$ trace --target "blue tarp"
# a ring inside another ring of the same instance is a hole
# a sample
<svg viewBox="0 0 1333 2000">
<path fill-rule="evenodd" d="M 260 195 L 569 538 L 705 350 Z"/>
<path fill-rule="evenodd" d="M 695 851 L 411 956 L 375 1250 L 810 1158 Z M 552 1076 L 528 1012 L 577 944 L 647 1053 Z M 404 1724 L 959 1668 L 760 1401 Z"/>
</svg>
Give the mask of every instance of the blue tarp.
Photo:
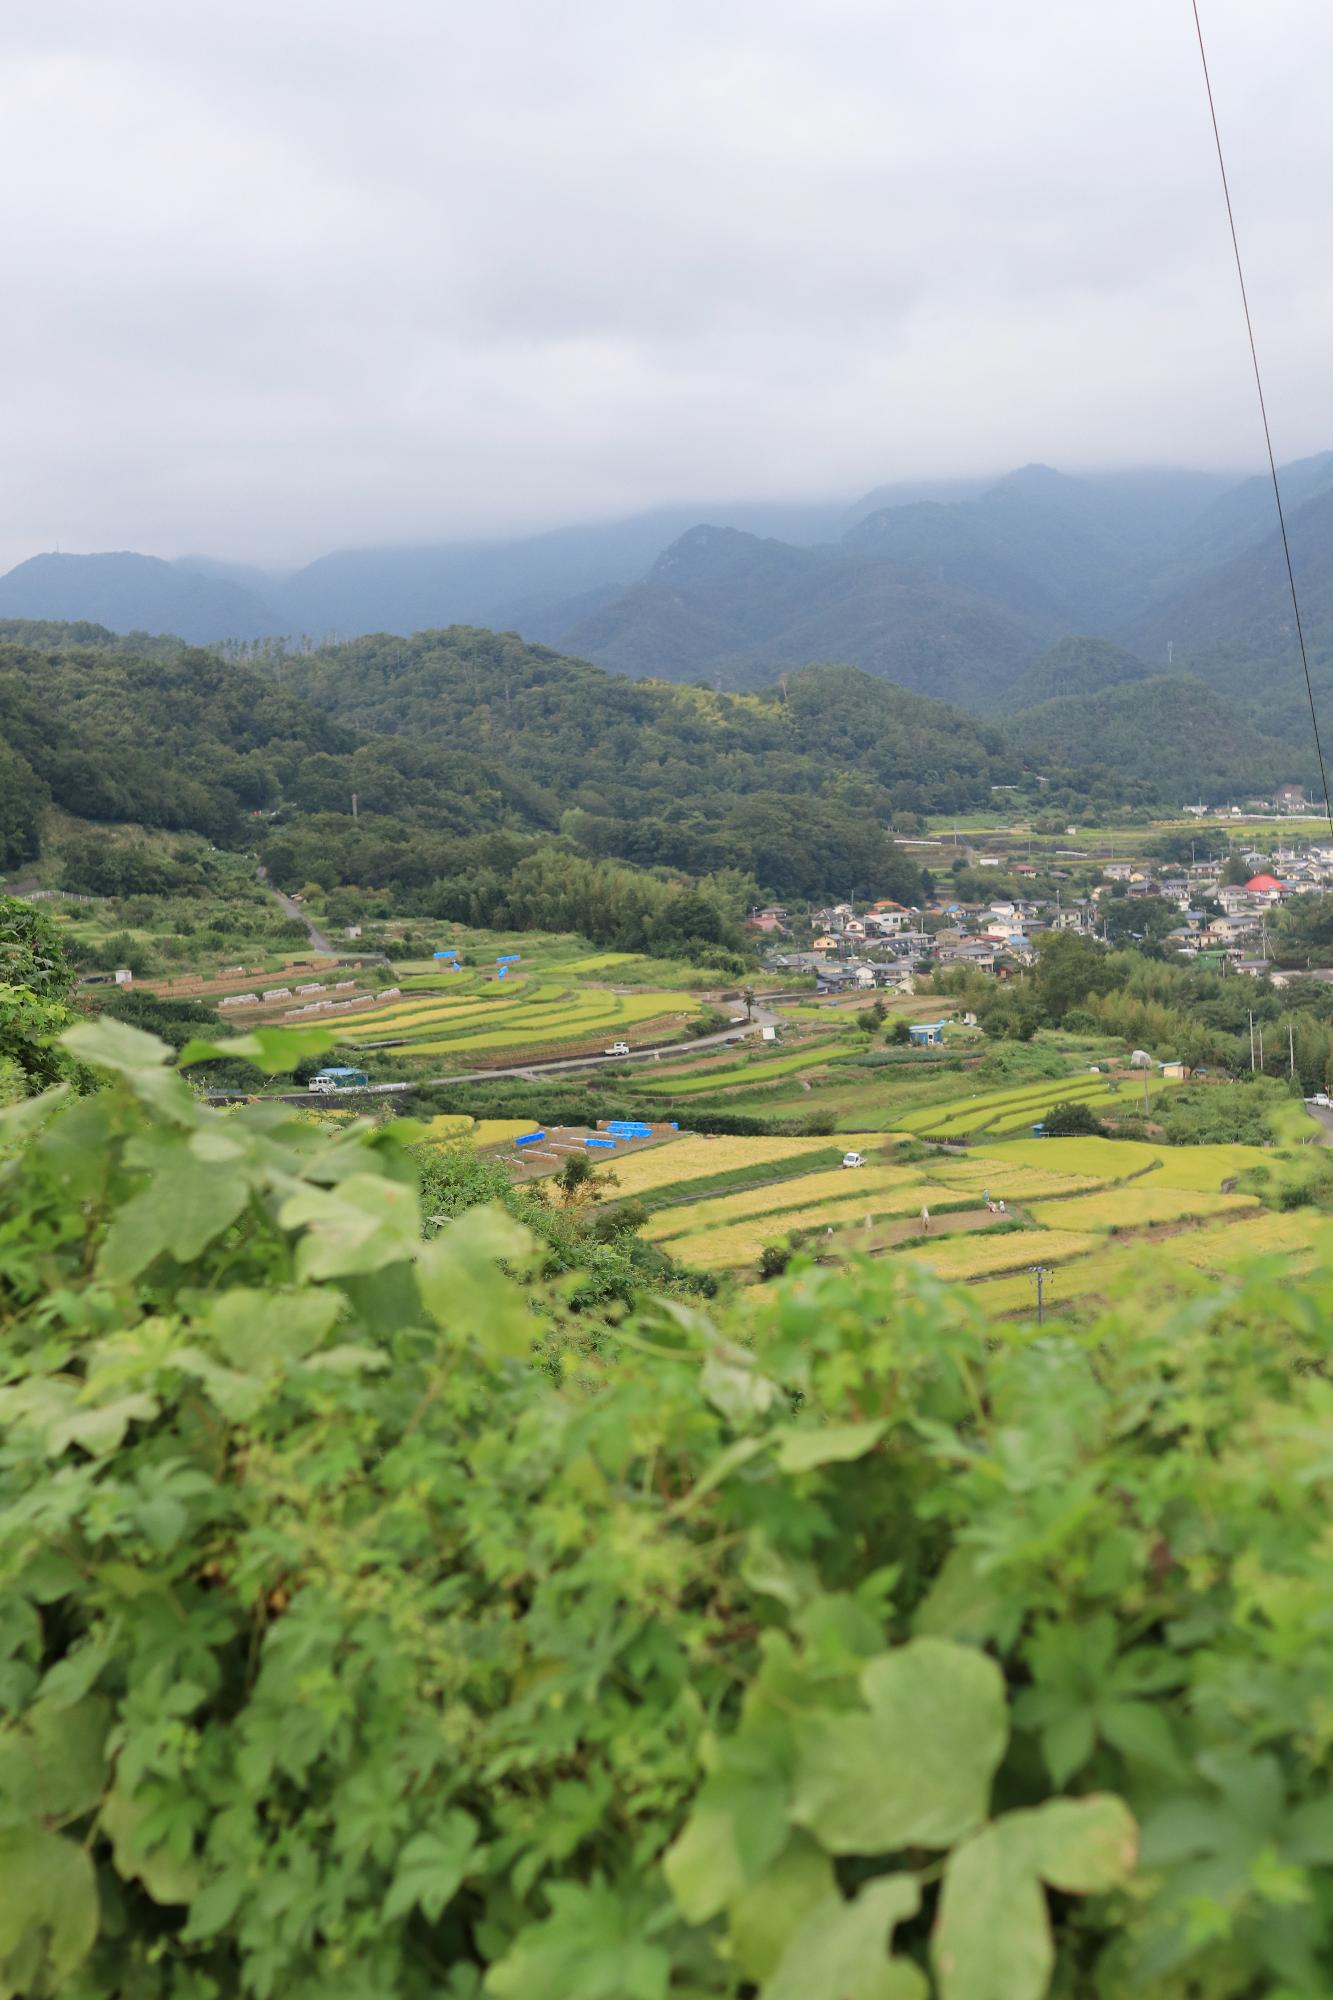
<svg viewBox="0 0 1333 2000">
<path fill-rule="evenodd" d="M 517 1137 L 513 1142 L 515 1146 L 522 1146 L 534 1143 L 545 1139 L 548 1135 L 544 1129 L 539 1129 Z"/>
<path fill-rule="evenodd" d="M 588 1147 L 614 1149 L 616 1141 L 609 1137 L 590 1137 L 585 1137 L 584 1144 Z"/>
</svg>

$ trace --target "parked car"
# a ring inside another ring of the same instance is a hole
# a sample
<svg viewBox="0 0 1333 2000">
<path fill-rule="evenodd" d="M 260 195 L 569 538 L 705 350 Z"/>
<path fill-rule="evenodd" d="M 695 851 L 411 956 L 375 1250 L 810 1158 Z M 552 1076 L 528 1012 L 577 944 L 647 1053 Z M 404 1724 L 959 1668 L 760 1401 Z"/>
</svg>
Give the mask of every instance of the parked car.
<svg viewBox="0 0 1333 2000">
<path fill-rule="evenodd" d="M 843 1157 L 841 1164 L 843 1168 L 851 1169 L 865 1166 L 866 1162 L 864 1154 L 854 1151 L 848 1151 Z"/>
<path fill-rule="evenodd" d="M 630 1053 L 629 1045 L 623 1041 L 616 1041 L 604 1050 L 604 1054 L 609 1057 L 627 1057 Z"/>
</svg>

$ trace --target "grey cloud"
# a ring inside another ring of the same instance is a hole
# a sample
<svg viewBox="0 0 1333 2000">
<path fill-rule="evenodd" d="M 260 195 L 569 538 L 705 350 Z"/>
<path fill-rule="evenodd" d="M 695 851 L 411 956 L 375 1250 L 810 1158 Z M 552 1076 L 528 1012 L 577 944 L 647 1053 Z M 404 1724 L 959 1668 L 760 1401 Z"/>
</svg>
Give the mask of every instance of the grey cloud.
<svg viewBox="0 0 1333 2000">
<path fill-rule="evenodd" d="M 1034 457 L 1076 466 L 1171 460 L 1232 466 L 1255 462 L 1256 421 L 1188 9 L 1154 0 L 959 0 L 947 10 L 922 0 L 470 0 L 205 0 L 31 0 L 12 9 L 0 41 L 0 236 L 11 304 L 0 325 L 0 565 L 47 547 L 212 551 L 281 564 L 341 543 L 518 530 L 668 501 L 850 493 L 891 478 L 998 469 Z M 1333 442 L 1333 390 L 1325 380 L 1333 143 L 1321 98 L 1333 55 L 1333 16 L 1315 0 L 1204 0 L 1281 448 L 1294 454 Z"/>
</svg>

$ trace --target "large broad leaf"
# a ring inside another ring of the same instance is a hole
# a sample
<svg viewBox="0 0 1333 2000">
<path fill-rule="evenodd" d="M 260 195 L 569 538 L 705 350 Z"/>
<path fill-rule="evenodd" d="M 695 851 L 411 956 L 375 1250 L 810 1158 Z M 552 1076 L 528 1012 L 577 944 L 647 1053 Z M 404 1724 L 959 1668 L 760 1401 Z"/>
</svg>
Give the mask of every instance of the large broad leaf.
<svg viewBox="0 0 1333 2000">
<path fill-rule="evenodd" d="M 687 1824 L 665 1857 L 664 1872 L 679 1909 L 692 1924 L 706 1922 L 757 1880 L 788 1842 L 788 1755 L 784 1757 L 787 1732 L 780 1716 L 762 1720 L 748 1719 L 736 1737 L 723 1744 L 716 1768 L 700 1791 Z"/>
<path fill-rule="evenodd" d="M 416 1277 L 422 1301 L 437 1324 L 456 1337 L 471 1337 L 496 1353 L 518 1356 L 529 1355 L 535 1336 L 527 1292 L 503 1281 L 496 1267 L 502 1262 L 519 1270 L 529 1265 L 534 1248 L 534 1238 L 499 1206 L 479 1206 L 454 1218 L 417 1254 Z"/>
<path fill-rule="evenodd" d="M 562 1883 L 549 1888 L 550 1917 L 521 1931 L 507 1955 L 490 1969 L 484 1987 L 497 2000 L 606 2000 L 666 2000 L 671 1962 L 666 1952 L 648 1940 L 648 1926 L 652 1916 L 640 1897 L 627 1890 L 623 1896 L 610 1886 Z"/>
<path fill-rule="evenodd" d="M 922 1637 L 868 1663 L 861 1676 L 866 1711 L 814 1716 L 805 1719 L 792 1817 L 810 1828 L 831 1853 L 877 1854 L 910 1845 L 949 1846 L 977 1828 L 986 1817 L 991 1779 L 1005 1748 L 1008 1735 L 1003 1677 L 991 1659 L 972 1648 Z"/>
<path fill-rule="evenodd" d="M 780 1434 L 777 1448 L 777 1462 L 781 1470 L 788 1473 L 801 1473 L 830 1463 L 851 1461 L 863 1456 L 876 1445 L 887 1427 L 886 1421 L 867 1422 L 794 1427 Z"/>
<path fill-rule="evenodd" d="M 762 1982 L 774 1972 L 793 1932 L 809 1912 L 835 1894 L 835 1880 L 831 1861 L 810 1837 L 796 1830 L 781 1855 L 750 1888 L 743 1891 L 728 1907 L 728 1942 L 731 1959 L 748 1978 Z"/>
<path fill-rule="evenodd" d="M 98 1905 L 94 1871 L 88 1855 L 77 1842 L 33 1826 L 0 1831 L 0 2000 L 18 2000 L 18 1996 L 55 1990 L 70 1976 L 92 1947 L 98 1928 Z"/>
<path fill-rule="evenodd" d="M 333 1191 L 304 1186 L 285 1201 L 278 1217 L 283 1228 L 305 1231 L 298 1249 L 298 1270 L 306 1280 L 368 1273 L 414 1256 L 420 1243 L 418 1205 L 414 1188 L 367 1173 L 348 1175 Z"/>
<path fill-rule="evenodd" d="M 149 1184 L 118 1210 L 99 1255 L 99 1273 L 112 1284 L 137 1278 L 160 1254 L 168 1253 L 180 1263 L 188 1263 L 238 1218 L 251 1192 L 246 1175 L 234 1159 L 202 1160 L 183 1135 L 164 1130 L 141 1135 L 127 1151 L 128 1164 L 152 1174 Z"/>
<path fill-rule="evenodd" d="M 893 1927 L 914 1915 L 919 1905 L 919 1889 L 913 1876 L 893 1874 L 868 1883 L 851 1902 L 833 1893 L 819 1903 L 795 1926 L 772 1977 L 763 1985 L 762 2000 L 849 2000 L 916 2000 L 927 1993 L 926 1981 L 918 1969 L 906 1961 L 890 1962 L 889 1951 Z"/>
<path fill-rule="evenodd" d="M 1036 1810 L 1006 1815 L 950 1856 L 936 1920 L 933 1953 L 942 2000 L 1043 2000 L 1055 1958 L 1042 1882 L 1070 1893 L 1101 1893 L 1126 1880 L 1136 1860 L 1137 1837 L 1134 1819 L 1120 1800 L 1102 1795 L 1076 1800 L 1055 1800 Z"/>
<path fill-rule="evenodd" d="M 104 1743 L 108 1726 L 108 1704 L 97 1696 L 88 1696 L 68 1706 L 57 1699 L 38 1700 L 23 1718 L 21 1726 L 0 1739 L 0 1796 L 7 1810 L 17 1810 L 48 1822 L 70 1820 L 87 1812 L 101 1799 L 105 1778 Z"/>
<path fill-rule="evenodd" d="M 168 1043 L 105 1015 L 97 1020 L 76 1023 L 60 1037 L 62 1045 L 90 1067 L 112 1071 L 122 1076 L 142 1102 L 179 1124 L 195 1124 L 201 1112 L 184 1080 L 166 1066 L 172 1052 Z"/>
<path fill-rule="evenodd" d="M 178 1067 L 183 1069 L 199 1062 L 221 1058 L 246 1061 L 270 1075 L 288 1074 L 305 1058 L 324 1055 L 336 1045 L 337 1036 L 333 1030 L 323 1027 L 259 1027 L 244 1036 L 221 1040 L 197 1038 L 186 1043 L 177 1059 Z"/>
</svg>

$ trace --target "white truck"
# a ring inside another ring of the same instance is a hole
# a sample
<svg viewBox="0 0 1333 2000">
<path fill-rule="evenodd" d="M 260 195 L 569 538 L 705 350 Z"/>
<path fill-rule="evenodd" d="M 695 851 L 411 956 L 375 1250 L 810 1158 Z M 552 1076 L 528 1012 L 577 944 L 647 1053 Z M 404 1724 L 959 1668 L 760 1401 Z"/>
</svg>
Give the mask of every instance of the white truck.
<svg viewBox="0 0 1333 2000">
<path fill-rule="evenodd" d="M 604 1054 L 608 1057 L 627 1057 L 630 1053 L 629 1045 L 623 1041 L 616 1041 L 604 1050 Z"/>
</svg>

